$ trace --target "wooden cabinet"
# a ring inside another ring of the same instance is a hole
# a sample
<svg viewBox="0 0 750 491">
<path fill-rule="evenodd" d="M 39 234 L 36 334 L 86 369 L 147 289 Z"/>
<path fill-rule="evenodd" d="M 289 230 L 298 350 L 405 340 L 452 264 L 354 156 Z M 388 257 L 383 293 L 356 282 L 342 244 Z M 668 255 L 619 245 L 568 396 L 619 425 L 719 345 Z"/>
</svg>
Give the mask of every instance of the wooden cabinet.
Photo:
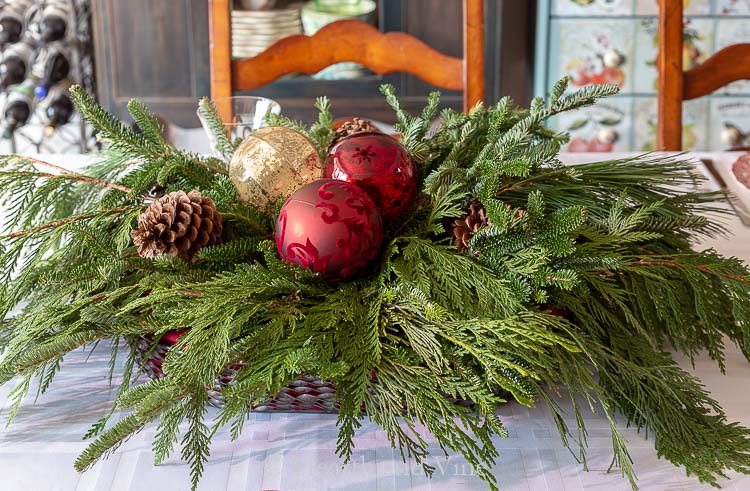
<svg viewBox="0 0 750 491">
<path fill-rule="evenodd" d="M 125 106 L 131 98 L 141 99 L 163 117 L 182 126 L 198 126 L 195 110 L 198 98 L 209 94 L 207 0 L 92 0 L 100 102 L 119 115 L 126 116 Z M 390 122 L 394 119 L 378 89 L 382 83 L 393 83 L 408 109 L 419 110 L 432 87 L 408 74 L 392 74 L 381 77 L 375 74 L 352 80 L 319 80 L 304 76 L 283 79 L 251 93 L 274 98 L 281 103 L 284 113 L 291 117 L 310 120 L 315 114 L 312 104 L 317 96 L 326 95 L 332 98 L 336 116 L 359 115 Z M 486 0 L 486 73 L 487 101 L 492 104 L 505 94 L 513 96 L 519 104 L 527 103 L 532 91 L 532 0 Z M 406 31 L 447 54 L 460 56 L 462 48 L 461 0 L 380 0 L 378 4 L 379 28 L 384 31 Z M 461 94 L 442 91 L 445 105 L 461 109 Z"/>
<path fill-rule="evenodd" d="M 209 56 L 208 45 L 207 0 L 92 0 L 92 13 L 97 71 L 98 95 L 101 103 L 116 114 L 123 117 L 127 114 L 126 105 L 130 99 L 136 98 L 144 101 L 159 115 L 181 126 L 198 126 L 198 121 L 195 113 L 198 98 L 208 94 L 210 89 L 208 70 Z"/>
</svg>

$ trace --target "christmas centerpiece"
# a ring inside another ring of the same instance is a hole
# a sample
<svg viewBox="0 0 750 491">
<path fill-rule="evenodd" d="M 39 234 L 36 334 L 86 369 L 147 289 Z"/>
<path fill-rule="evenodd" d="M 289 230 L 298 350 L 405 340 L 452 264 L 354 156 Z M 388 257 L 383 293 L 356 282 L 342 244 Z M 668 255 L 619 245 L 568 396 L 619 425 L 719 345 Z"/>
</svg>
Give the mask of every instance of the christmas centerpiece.
<svg viewBox="0 0 750 491">
<path fill-rule="evenodd" d="M 153 449 L 157 465 L 180 446 L 196 487 L 210 453 L 211 435 L 225 427 L 238 438 L 251 411 L 284 408 L 338 410 L 338 452 L 345 462 L 353 453 L 353 437 L 365 417 L 382 427 L 393 446 L 431 472 L 421 428 L 433 433 L 443 451 L 461 452 L 491 489 L 497 488 L 491 468 L 499 453 L 491 439 L 508 434 L 496 410 L 510 399 L 527 406 L 548 406 L 564 441 L 585 463 L 587 430 L 582 413 L 593 410 L 607 417 L 617 465 L 635 488 L 635 475 L 624 439 L 615 423 L 616 413 L 653 438 L 657 453 L 710 485 L 728 471 L 750 472 L 750 430 L 731 422 L 701 384 L 678 366 L 669 351 L 673 348 L 692 357 L 704 351 L 723 368 L 725 343 L 735 343 L 750 355 L 750 273 L 741 261 L 690 248 L 693 239 L 723 232 L 710 215 L 722 212 L 719 194 L 696 192 L 692 165 L 678 157 L 654 155 L 565 167 L 557 156 L 569 137 L 546 129 L 544 121 L 561 112 L 586 106 L 617 88 L 597 85 L 568 93 L 566 80 L 557 84 L 547 100 L 535 99 L 528 110 L 515 108 L 509 99 L 465 113 L 442 110 L 438 127 L 429 129 L 439 110 L 437 93 L 418 117 L 404 112 L 389 85 L 382 89 L 397 115 L 396 138 L 357 118 L 335 129 L 327 99 L 318 100 L 319 120 L 309 127 L 276 115 L 244 141 L 230 141 L 209 100 L 201 101 L 200 111 L 216 130 L 217 158 L 184 153 L 164 141 L 159 124 L 140 102 L 128 106 L 141 131 L 136 133 L 103 110 L 80 89 L 71 90 L 76 105 L 109 146 L 101 161 L 81 174 L 21 156 L 2 156 L 0 190 L 8 217 L 0 242 L 0 307 L 2 311 L 0 383 L 18 382 L 11 395 L 11 420 L 29 390 L 47 391 L 66 354 L 89 344 L 112 349 L 112 370 L 122 370 L 113 407 L 86 435 L 92 442 L 74 464 L 82 472 L 151 422 L 158 422 Z M 208 404 L 221 406 L 215 418 L 207 418 Z M 562 398 L 574 400 L 568 413 L 561 407 Z"/>
</svg>

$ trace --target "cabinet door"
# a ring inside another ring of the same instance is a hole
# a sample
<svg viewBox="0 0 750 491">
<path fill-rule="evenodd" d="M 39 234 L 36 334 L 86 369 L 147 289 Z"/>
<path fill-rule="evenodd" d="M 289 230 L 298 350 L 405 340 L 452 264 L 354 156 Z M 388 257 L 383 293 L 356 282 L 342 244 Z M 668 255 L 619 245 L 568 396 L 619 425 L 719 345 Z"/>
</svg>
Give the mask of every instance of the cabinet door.
<svg viewBox="0 0 750 491">
<path fill-rule="evenodd" d="M 750 15 L 750 0 L 716 0 L 717 6 L 716 14 L 720 16 L 747 15 Z"/>
<path fill-rule="evenodd" d="M 619 15 L 632 15 L 633 11 L 633 4 L 634 0 L 553 0 L 553 14 L 561 16 L 596 16 Z"/>
<path fill-rule="evenodd" d="M 711 13 L 711 4 L 712 0 L 683 0 L 684 10 L 685 15 L 707 15 Z M 658 16 L 658 0 L 636 0 L 636 14 L 639 15 Z"/>
<path fill-rule="evenodd" d="M 750 98 L 746 97 L 717 97 L 710 100 L 710 115 L 709 136 L 710 148 L 714 150 L 727 150 L 733 147 L 746 146 L 749 142 L 746 135 L 750 135 Z M 739 140 L 725 139 L 733 133 L 725 133 L 725 129 L 736 128 L 741 135 Z"/>
<path fill-rule="evenodd" d="M 594 84 L 615 84 L 621 87 L 623 93 L 632 93 L 633 81 L 633 39 L 635 32 L 635 23 L 628 19 L 612 19 L 608 18 L 580 19 L 563 18 L 551 20 L 550 69 L 548 87 L 552 87 L 556 81 L 568 74 L 572 79 L 571 85 L 576 88 Z"/>
<path fill-rule="evenodd" d="M 708 134 L 709 108 L 709 100 L 704 98 L 684 102 L 683 107 L 683 128 L 682 133 L 683 147 L 685 151 L 691 150 L 700 151 L 708 150 L 709 146 L 707 139 Z M 633 151 L 652 151 L 656 149 L 657 107 L 657 97 L 641 97 L 636 99 L 634 113 L 634 140 Z"/>
<path fill-rule="evenodd" d="M 717 51 L 729 45 L 740 43 L 750 43 L 750 18 L 722 18 L 716 22 L 716 44 L 715 48 Z M 741 80 L 728 85 L 717 92 L 722 94 L 739 95 L 747 95 L 750 91 L 750 81 L 745 80 Z"/>
<path fill-rule="evenodd" d="M 602 101 L 594 106 L 571 112 L 561 113 L 553 123 L 560 131 L 570 132 L 571 139 L 565 150 L 571 152 L 602 152 L 625 151 L 629 150 L 632 138 L 632 99 L 628 97 L 619 97 Z"/>
<path fill-rule="evenodd" d="M 658 18 L 646 18 L 637 20 L 637 32 L 635 40 L 634 77 L 634 92 L 641 94 L 655 94 L 657 90 L 658 71 L 656 65 L 658 50 Z M 714 22 L 711 18 L 686 18 L 683 37 L 683 65 L 686 70 L 696 67 L 705 61 L 713 53 Z"/>
<path fill-rule="evenodd" d="M 103 105 L 120 116 L 126 116 L 126 103 L 133 98 L 143 100 L 159 115 L 181 126 L 199 126 L 195 112 L 198 98 L 208 95 L 210 91 L 207 10 L 207 0 L 92 0 L 92 5 L 99 98 Z"/>
</svg>

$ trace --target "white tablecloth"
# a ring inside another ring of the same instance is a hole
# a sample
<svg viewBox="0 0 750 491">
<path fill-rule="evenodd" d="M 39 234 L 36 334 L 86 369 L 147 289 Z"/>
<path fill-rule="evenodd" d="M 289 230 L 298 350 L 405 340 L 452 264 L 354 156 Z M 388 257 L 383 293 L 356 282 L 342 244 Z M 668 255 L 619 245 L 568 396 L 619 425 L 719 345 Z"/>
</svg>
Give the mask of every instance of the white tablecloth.
<svg viewBox="0 0 750 491">
<path fill-rule="evenodd" d="M 355 438 L 357 445 L 352 464 L 343 469 L 335 455 L 336 438 L 335 415 L 306 414 L 254 414 L 239 441 L 230 442 L 226 431 L 216 436 L 200 490 L 297 491 L 341 490 L 364 491 L 450 491 L 486 489 L 461 456 L 451 455 L 449 459 L 432 458 L 436 471 L 432 480 L 426 479 L 419 468 L 401 462 L 399 455 L 392 450 L 382 431 L 367 422 Z M 177 457 L 155 469 L 149 444 L 156 428 L 152 424 L 120 448 L 110 459 L 100 463 L 81 476 L 72 469 L 73 460 L 87 444 L 80 440 L 91 424 L 104 414 L 112 397 L 106 381 L 108 350 L 104 347 L 93 353 L 78 352 L 68 357 L 51 390 L 34 405 L 29 401 L 20 411 L 11 427 L 0 431 L 0 491 L 189 490 L 189 470 Z M 629 490 L 628 483 L 616 472 L 606 473 L 612 457 L 610 435 L 605 421 L 595 415 L 589 416 L 589 472 L 584 472 L 561 444 L 547 410 L 540 408 L 531 410 L 512 402 L 501 409 L 501 415 L 510 432 L 510 439 L 495 439 L 502 454 L 494 471 L 503 490 Z M 694 370 L 727 411 L 730 419 L 750 426 L 750 391 L 745 389 L 750 378 L 750 364 L 732 347 L 727 354 L 727 376 L 722 376 L 710 360 L 698 359 Z M 652 443 L 631 429 L 624 429 L 643 491 L 711 490 L 666 461 L 657 459 Z M 731 238 L 711 240 L 700 245 L 750 261 L 750 230 L 733 217 L 727 223 L 735 235 Z M 734 476 L 722 482 L 725 489 L 750 490 L 750 477 Z M 6 396 L 12 387 L 0 387 L 0 418 L 7 413 Z M 595 157 L 568 154 L 566 161 L 579 162 Z M 66 156 L 52 159 L 59 164 L 78 164 Z M 692 370 L 688 361 L 680 357 L 682 365 Z"/>
</svg>

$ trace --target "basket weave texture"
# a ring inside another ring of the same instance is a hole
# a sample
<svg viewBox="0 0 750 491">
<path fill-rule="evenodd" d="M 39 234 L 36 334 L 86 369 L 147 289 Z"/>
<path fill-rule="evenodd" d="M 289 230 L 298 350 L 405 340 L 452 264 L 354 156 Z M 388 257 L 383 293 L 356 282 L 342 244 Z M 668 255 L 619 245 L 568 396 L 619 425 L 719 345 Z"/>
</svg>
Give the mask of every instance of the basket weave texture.
<svg viewBox="0 0 750 491">
<path fill-rule="evenodd" d="M 301 411 L 325 413 L 338 413 L 338 406 L 336 402 L 336 387 L 332 383 L 315 376 L 306 374 L 299 377 L 277 394 L 252 408 L 255 412 L 296 412 Z M 162 366 L 169 349 L 178 342 L 179 338 L 183 331 L 174 331 L 166 334 L 154 345 L 153 336 L 140 336 L 135 346 L 137 354 L 136 358 L 141 366 L 142 371 L 154 380 L 165 376 Z M 208 391 L 209 402 L 213 407 L 222 408 L 226 401 L 222 393 L 223 389 L 233 384 L 237 373 L 243 365 L 235 365 L 226 370 L 216 377 L 213 387 Z M 445 395 L 447 399 L 453 403 L 469 408 L 473 407 L 473 402 Z M 511 397 L 507 392 L 506 397 Z"/>
<path fill-rule="evenodd" d="M 277 411 L 281 412 L 292 411 L 329 412 L 334 413 L 338 410 L 335 400 L 336 389 L 333 384 L 311 375 L 302 375 L 277 394 L 258 405 L 253 407 L 253 411 L 262 412 Z M 136 345 L 137 357 L 144 372 L 151 378 L 156 379 L 164 376 L 162 365 L 170 347 L 176 344 L 176 339 L 166 335 L 154 346 L 153 338 L 146 336 L 140 336 Z M 233 383 L 237 372 L 241 365 L 226 370 L 215 379 L 213 388 L 208 391 L 209 401 L 212 406 L 219 408 L 224 407 L 225 399 L 221 391 Z"/>
</svg>

